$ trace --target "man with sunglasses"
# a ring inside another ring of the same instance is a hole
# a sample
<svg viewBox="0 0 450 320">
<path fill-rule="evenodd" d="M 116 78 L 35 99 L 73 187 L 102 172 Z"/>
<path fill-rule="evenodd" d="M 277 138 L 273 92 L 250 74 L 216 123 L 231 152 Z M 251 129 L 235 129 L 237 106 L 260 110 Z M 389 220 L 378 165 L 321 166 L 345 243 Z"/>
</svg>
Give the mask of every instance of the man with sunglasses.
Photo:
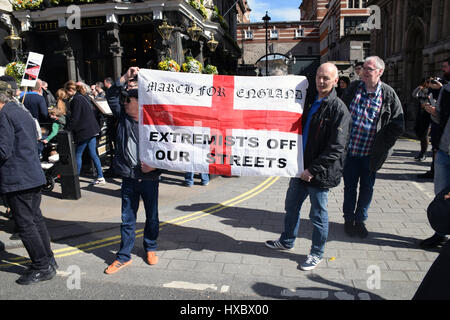
<svg viewBox="0 0 450 320">
<path fill-rule="evenodd" d="M 121 100 L 121 107 L 116 139 L 116 149 L 113 164 L 114 172 L 122 178 L 121 192 L 122 204 L 121 245 L 114 262 L 104 270 L 106 274 L 113 274 L 131 263 L 131 252 L 134 246 L 136 226 L 136 220 L 140 198 L 143 199 L 146 217 L 143 239 L 146 260 L 149 265 L 153 265 L 159 262 L 155 252 L 157 245 L 157 239 L 159 231 L 158 201 L 159 178 L 161 170 L 153 168 L 140 161 L 138 147 L 139 132 L 138 125 L 138 119 L 139 111 L 137 81 L 138 67 L 131 67 L 114 85 L 122 88 L 117 98 Z M 113 90 L 114 93 L 120 90 Z"/>
<path fill-rule="evenodd" d="M 341 98 L 349 109 L 352 117 L 352 128 L 343 176 L 344 180 L 344 198 L 343 209 L 345 222 L 344 231 L 350 236 L 357 236 L 364 238 L 368 236 L 368 232 L 365 226 L 365 222 L 368 217 L 368 211 L 372 198 L 376 174 L 392 151 L 391 149 L 404 130 L 404 116 L 400 100 L 392 88 L 380 80 L 385 68 L 384 60 L 376 56 L 365 58 L 360 81 L 353 82 Z M 358 181 L 360 185 L 358 197 L 357 193 Z"/>
</svg>

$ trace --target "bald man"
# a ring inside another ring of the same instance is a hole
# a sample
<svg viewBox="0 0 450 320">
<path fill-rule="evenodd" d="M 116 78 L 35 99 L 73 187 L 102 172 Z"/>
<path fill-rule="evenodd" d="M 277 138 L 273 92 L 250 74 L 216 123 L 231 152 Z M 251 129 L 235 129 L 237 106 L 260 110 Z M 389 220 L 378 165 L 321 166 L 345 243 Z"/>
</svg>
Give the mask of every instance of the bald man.
<svg viewBox="0 0 450 320">
<path fill-rule="evenodd" d="M 329 189 L 337 186 L 341 180 L 350 131 L 351 118 L 346 105 L 338 98 L 334 88 L 338 81 L 338 71 L 335 65 L 331 63 L 325 63 L 318 68 L 316 76 L 316 90 L 309 87 L 302 119 L 303 159 L 305 169 L 298 178 L 291 178 L 285 201 L 285 207 L 286 213 L 284 221 L 284 231 L 279 239 L 266 241 L 266 246 L 273 249 L 286 250 L 292 249 L 298 232 L 300 221 L 300 209 L 305 199 L 309 196 L 311 201 L 310 218 L 313 226 L 312 243 L 310 253 L 300 268 L 305 271 L 314 269 L 322 260 L 328 235 L 328 211 L 327 206 Z"/>
</svg>

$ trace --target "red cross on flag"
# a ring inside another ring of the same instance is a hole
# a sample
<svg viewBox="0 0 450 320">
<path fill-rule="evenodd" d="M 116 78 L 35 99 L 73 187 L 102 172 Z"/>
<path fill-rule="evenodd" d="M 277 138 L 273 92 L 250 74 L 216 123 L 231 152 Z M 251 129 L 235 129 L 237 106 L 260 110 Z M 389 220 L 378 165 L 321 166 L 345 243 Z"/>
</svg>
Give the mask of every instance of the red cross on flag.
<svg viewBox="0 0 450 320">
<path fill-rule="evenodd" d="M 225 175 L 252 176 L 256 175 L 298 177 L 303 170 L 302 139 L 301 119 L 308 83 L 307 78 L 299 76 L 247 77 L 195 74 L 141 69 L 139 73 L 139 148 L 141 161 L 153 167 L 177 171 Z"/>
</svg>

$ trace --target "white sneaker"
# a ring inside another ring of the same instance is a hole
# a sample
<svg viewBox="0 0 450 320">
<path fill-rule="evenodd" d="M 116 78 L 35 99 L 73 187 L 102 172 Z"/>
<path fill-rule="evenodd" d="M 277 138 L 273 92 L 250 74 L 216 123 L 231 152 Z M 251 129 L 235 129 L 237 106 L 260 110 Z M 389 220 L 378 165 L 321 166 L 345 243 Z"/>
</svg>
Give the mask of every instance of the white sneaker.
<svg viewBox="0 0 450 320">
<path fill-rule="evenodd" d="M 48 161 L 51 163 L 54 163 L 59 161 L 59 154 L 55 154 L 53 155 L 48 157 Z"/>
<path fill-rule="evenodd" d="M 51 168 L 51 166 L 52 168 L 54 164 L 52 163 L 42 162 L 41 164 L 41 168 L 45 170 L 47 170 Z"/>
<path fill-rule="evenodd" d="M 98 178 L 94 180 L 89 184 L 94 185 L 104 185 L 106 184 L 106 180 L 103 178 Z"/>
<path fill-rule="evenodd" d="M 322 260 L 322 259 L 314 255 L 308 255 L 306 261 L 300 266 L 301 270 L 307 271 L 312 270 L 317 267 L 317 266 Z"/>
</svg>

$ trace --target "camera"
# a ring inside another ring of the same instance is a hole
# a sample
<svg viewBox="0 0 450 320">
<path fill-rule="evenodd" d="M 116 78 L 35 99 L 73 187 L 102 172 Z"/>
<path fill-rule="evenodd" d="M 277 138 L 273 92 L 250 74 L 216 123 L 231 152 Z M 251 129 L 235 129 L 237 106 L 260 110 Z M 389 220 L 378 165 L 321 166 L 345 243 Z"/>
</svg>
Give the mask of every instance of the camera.
<svg viewBox="0 0 450 320">
<path fill-rule="evenodd" d="M 434 84 L 438 84 L 438 81 L 434 79 L 430 81 L 432 82 L 430 83 Z"/>
</svg>

